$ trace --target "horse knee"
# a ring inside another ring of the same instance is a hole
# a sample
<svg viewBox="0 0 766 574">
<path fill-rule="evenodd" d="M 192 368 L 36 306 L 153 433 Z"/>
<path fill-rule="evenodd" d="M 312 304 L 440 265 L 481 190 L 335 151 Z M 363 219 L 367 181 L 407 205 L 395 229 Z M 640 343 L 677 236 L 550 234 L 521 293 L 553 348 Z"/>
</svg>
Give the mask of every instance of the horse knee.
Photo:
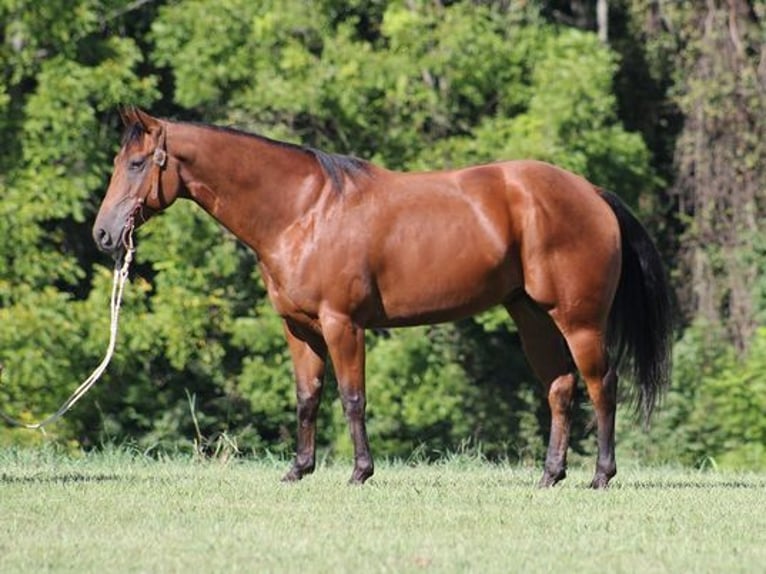
<svg viewBox="0 0 766 574">
<path fill-rule="evenodd" d="M 366 406 L 366 400 L 363 394 L 353 393 L 355 394 L 342 395 L 341 400 L 345 416 L 349 419 L 354 420 L 358 420 L 364 417 Z"/>
</svg>

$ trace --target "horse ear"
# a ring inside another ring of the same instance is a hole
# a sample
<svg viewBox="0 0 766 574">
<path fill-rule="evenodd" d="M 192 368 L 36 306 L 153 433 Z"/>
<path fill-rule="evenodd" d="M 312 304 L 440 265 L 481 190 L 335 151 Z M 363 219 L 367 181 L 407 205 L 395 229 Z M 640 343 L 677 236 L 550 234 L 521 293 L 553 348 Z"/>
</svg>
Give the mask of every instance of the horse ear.
<svg viewBox="0 0 766 574">
<path fill-rule="evenodd" d="M 135 106 L 129 105 L 121 105 L 118 110 L 119 114 L 124 126 L 129 127 L 138 121 L 136 118 L 135 113 L 136 109 Z"/>
<path fill-rule="evenodd" d="M 161 127 L 161 122 L 157 119 L 140 109 L 133 107 L 133 120 L 141 125 L 144 129 L 146 133 L 152 133 Z"/>
</svg>

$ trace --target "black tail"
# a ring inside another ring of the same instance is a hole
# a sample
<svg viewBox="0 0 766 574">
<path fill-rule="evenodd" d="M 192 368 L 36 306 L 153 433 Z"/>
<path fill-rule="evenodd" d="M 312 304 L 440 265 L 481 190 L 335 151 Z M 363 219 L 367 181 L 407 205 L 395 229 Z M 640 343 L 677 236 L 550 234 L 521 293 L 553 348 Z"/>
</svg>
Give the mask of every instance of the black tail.
<svg viewBox="0 0 766 574">
<path fill-rule="evenodd" d="M 658 251 L 645 229 L 617 195 L 602 190 L 602 196 L 616 215 L 622 236 L 622 270 L 614 302 L 609 316 L 607 337 L 611 357 L 616 369 L 623 372 L 634 381 L 638 391 L 637 410 L 642 411 L 646 420 L 650 418 L 653 409 L 668 384 L 671 369 L 672 317 L 671 292 Z"/>
</svg>

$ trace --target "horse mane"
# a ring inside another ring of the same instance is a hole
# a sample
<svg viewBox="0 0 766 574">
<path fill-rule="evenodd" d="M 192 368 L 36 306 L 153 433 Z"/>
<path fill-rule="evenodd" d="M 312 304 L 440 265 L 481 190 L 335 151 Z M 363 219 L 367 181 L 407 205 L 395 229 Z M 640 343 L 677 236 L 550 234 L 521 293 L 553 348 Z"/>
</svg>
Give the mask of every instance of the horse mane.
<svg viewBox="0 0 766 574">
<path fill-rule="evenodd" d="M 342 154 L 329 153 L 318 149 L 293 143 L 276 140 L 257 134 L 228 126 L 220 126 L 202 123 L 194 123 L 194 125 L 216 131 L 257 139 L 263 142 L 310 155 L 315 159 L 326 176 L 330 179 L 333 189 L 338 193 L 342 192 L 344 175 L 352 179 L 361 174 L 369 173 L 370 164 L 366 161 L 356 157 Z"/>
<path fill-rule="evenodd" d="M 343 176 L 347 176 L 353 180 L 359 174 L 367 174 L 369 171 L 370 164 L 364 160 L 356 157 L 346 155 L 329 153 L 313 148 L 302 148 L 307 152 L 312 154 L 318 162 L 324 172 L 330 179 L 333 185 L 333 189 L 338 192 L 342 191 Z"/>
</svg>

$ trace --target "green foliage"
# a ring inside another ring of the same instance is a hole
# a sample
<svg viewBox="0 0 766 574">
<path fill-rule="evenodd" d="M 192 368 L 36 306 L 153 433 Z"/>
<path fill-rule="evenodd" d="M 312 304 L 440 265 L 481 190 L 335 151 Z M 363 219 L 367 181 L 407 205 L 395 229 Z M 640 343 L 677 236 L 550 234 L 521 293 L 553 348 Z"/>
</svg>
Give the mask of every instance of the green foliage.
<svg viewBox="0 0 766 574">
<path fill-rule="evenodd" d="M 464 415 L 476 397 L 476 389 L 471 387 L 464 371 L 450 356 L 451 349 L 448 341 L 443 340 L 448 333 L 447 329 L 416 328 L 404 330 L 396 335 L 378 340 L 368 356 L 369 429 L 374 441 L 381 444 L 380 449 L 398 456 L 407 456 L 424 442 L 429 448 L 445 450 L 471 435 L 470 418 Z"/>
<path fill-rule="evenodd" d="M 636 203 L 639 194 L 652 186 L 652 177 L 647 150 L 639 135 L 627 133 L 617 124 L 615 99 L 611 91 L 611 81 L 616 69 L 615 55 L 600 45 L 594 36 L 575 30 L 557 31 L 538 29 L 534 54 L 527 59 L 529 82 L 522 92 L 530 95 L 522 110 L 515 114 L 498 113 L 485 115 L 472 134 L 447 139 L 437 145 L 431 155 L 437 157 L 442 154 L 465 156 L 472 161 L 489 161 L 504 157 L 516 158 L 533 157 L 552 162 L 582 174 L 604 187 L 617 190 L 632 203 Z"/>
<path fill-rule="evenodd" d="M 627 429 L 626 448 L 640 450 L 646 460 L 702 466 L 712 465 L 733 469 L 766 469 L 766 421 L 763 415 L 766 410 L 766 328 L 759 329 L 746 356 L 741 357 L 732 346 L 720 344 L 723 335 L 720 329 L 709 325 L 699 324 L 689 328 L 675 348 L 675 366 L 672 387 L 652 426 L 650 436 L 638 435 Z"/>
<path fill-rule="evenodd" d="M 740 357 L 733 348 L 724 349 L 706 366 L 706 370 L 697 370 L 693 378 L 689 376 L 691 369 L 682 363 L 680 375 L 689 378 L 679 381 L 679 385 L 690 386 L 696 381 L 698 388 L 694 396 L 695 402 L 686 424 L 692 437 L 690 444 L 696 447 L 692 452 L 699 460 L 703 457 L 715 460 L 719 465 L 731 468 L 753 468 L 766 469 L 766 420 L 763 415 L 766 410 L 766 329 L 762 328 L 756 334 L 745 357 Z M 700 350 L 693 347 L 698 342 L 694 341 L 690 344 L 699 357 Z M 703 344 L 710 345 L 711 340 L 703 335 Z"/>
<path fill-rule="evenodd" d="M 224 1 L 214 17 L 201 17 L 207 5 L 200 0 L 167 7 L 153 27 L 158 62 L 172 69 L 177 88 L 176 101 L 185 107 L 202 107 L 211 116 L 275 135 L 296 138 L 318 147 L 374 159 L 394 168 L 434 168 L 514 157 L 536 157 L 560 163 L 634 199 L 653 184 L 646 148 L 638 135 L 626 133 L 617 123 L 615 99 L 610 90 L 616 67 L 615 56 L 591 35 L 575 30 L 559 30 L 542 22 L 531 9 L 503 9 L 464 2 L 445 7 L 432 3 L 404 4 L 393 1 L 362 34 L 358 18 L 334 21 L 318 5 L 296 1 L 282 2 L 277 12 L 267 3 Z M 221 40 L 210 43 L 211 33 Z"/>
<path fill-rule="evenodd" d="M 331 151 L 356 154 L 395 169 L 433 169 L 515 157 L 536 157 L 568 167 L 621 194 L 634 205 L 657 205 L 654 157 L 640 136 L 625 129 L 613 81 L 623 62 L 591 33 L 546 18 L 566 5 L 537 2 L 306 1 L 185 0 L 163 3 L 126 3 L 118 0 L 33 2 L 0 0 L 0 354 L 6 368 L 0 388 L 0 408 L 29 420 L 52 412 L 100 359 L 108 334 L 109 263 L 93 247 L 89 228 L 105 187 L 119 139 L 116 106 L 127 101 L 182 119 L 228 124 Z M 53 440 L 70 446 L 129 441 L 139 449 L 198 451 L 201 438 L 234 440 L 239 451 L 290 451 L 294 446 L 295 406 L 292 370 L 279 319 L 269 306 L 253 255 L 195 206 L 180 202 L 138 231 L 137 264 L 126 293 L 116 356 L 102 383 L 45 440 L 41 435 L 1 429 L 0 441 L 18 444 Z M 375 455 L 428 457 L 470 445 L 490 457 L 539 461 L 548 424 L 540 390 L 519 349 L 518 337 L 503 310 L 493 310 L 478 319 L 451 325 L 368 335 L 369 429 Z M 756 417 L 763 369 L 763 331 L 745 360 L 698 329 L 689 331 L 678 346 L 677 376 L 650 442 L 631 428 L 625 430 L 625 446 L 648 458 L 696 463 L 707 457 L 728 465 L 763 465 L 763 425 Z M 320 413 L 318 442 L 326 453 L 348 455 L 350 446 L 331 371 Z M 591 443 L 580 411 L 572 437 L 577 450 Z M 633 48 L 642 54 L 665 54 L 667 38 Z M 659 56 L 648 63 L 656 77 L 667 73 L 674 60 Z M 754 237 L 750 264 L 763 263 L 763 241 Z M 766 290 L 760 277 L 751 287 L 758 302 Z"/>
<path fill-rule="evenodd" d="M 92 194 L 100 189 L 109 171 L 109 159 L 116 145 L 109 121 L 118 102 L 132 100 L 149 104 L 157 94 L 154 77 L 138 75 L 137 68 L 144 59 L 140 48 L 133 39 L 99 36 L 102 15 L 113 7 L 112 3 L 76 2 L 0 2 L 3 35 L 9 41 L 1 46 L 0 91 L 4 96 L 0 165 L 6 169 L 0 183 L 0 298 L 2 321 L 0 344 L 6 369 L 0 393 L 4 410 L 21 414 L 22 418 L 37 418 L 57 408 L 77 378 L 83 379 L 102 351 L 95 349 L 87 331 L 102 318 L 108 321 L 107 285 L 98 284 L 102 308 L 96 311 L 90 299 L 84 300 L 90 287 L 87 279 L 100 273 L 92 268 L 94 261 L 86 221 L 93 208 Z M 74 439 L 78 421 L 73 418 L 53 434 Z"/>
<path fill-rule="evenodd" d="M 109 159 L 115 147 L 113 135 L 106 122 L 119 102 L 132 101 L 148 104 L 156 97 L 155 78 L 138 76 L 136 69 L 144 58 L 134 39 L 114 37 L 96 38 L 102 11 L 110 9 L 111 3 L 78 2 L 22 3 L 18 6 L 8 2 L 3 4 L 5 34 L 11 42 L 3 47 L 4 63 L 0 85 L 8 103 L 8 120 L 4 127 L 0 164 L 8 166 L 2 186 L 3 198 L 0 209 L 0 301 L 12 301 L 14 284 L 42 286 L 59 280 L 74 284 L 83 278 L 77 251 L 83 248 L 68 233 L 84 231 L 83 224 L 92 205 L 88 200 L 109 174 Z"/>
</svg>

